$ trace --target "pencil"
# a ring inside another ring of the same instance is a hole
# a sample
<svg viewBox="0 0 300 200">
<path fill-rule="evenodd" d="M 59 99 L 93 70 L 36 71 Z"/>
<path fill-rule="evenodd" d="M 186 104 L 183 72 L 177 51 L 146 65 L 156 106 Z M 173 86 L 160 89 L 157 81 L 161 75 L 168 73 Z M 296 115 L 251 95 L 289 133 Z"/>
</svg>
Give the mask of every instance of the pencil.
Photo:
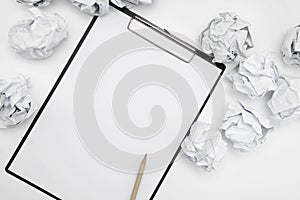
<svg viewBox="0 0 300 200">
<path fill-rule="evenodd" d="M 146 153 L 140 165 L 139 169 L 135 182 L 131 195 L 130 200 L 135 200 L 136 198 L 139 187 L 144 171 L 146 164 L 147 155 Z"/>
</svg>

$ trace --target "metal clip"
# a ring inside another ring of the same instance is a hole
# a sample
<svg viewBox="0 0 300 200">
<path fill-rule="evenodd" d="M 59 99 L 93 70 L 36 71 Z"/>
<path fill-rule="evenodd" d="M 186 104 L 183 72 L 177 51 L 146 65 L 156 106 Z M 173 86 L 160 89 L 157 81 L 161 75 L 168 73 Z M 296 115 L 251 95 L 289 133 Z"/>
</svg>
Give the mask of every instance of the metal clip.
<svg viewBox="0 0 300 200">
<path fill-rule="evenodd" d="M 165 29 L 163 29 L 143 18 L 139 16 L 135 16 L 130 19 L 130 20 L 128 24 L 127 29 L 138 36 L 154 45 L 155 46 L 172 55 L 186 63 L 190 63 L 192 61 L 196 54 L 196 48 L 186 42 L 175 36 L 170 33 Z M 135 22 L 137 22 L 150 30 L 151 31 L 145 31 L 145 28 L 138 28 L 136 29 L 133 27 Z"/>
</svg>

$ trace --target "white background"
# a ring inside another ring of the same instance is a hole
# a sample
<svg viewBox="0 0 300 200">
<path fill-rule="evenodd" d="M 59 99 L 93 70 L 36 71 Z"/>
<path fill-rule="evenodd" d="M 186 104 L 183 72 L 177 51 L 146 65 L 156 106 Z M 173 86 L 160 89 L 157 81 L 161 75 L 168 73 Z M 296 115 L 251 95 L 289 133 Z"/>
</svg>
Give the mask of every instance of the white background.
<svg viewBox="0 0 300 200">
<path fill-rule="evenodd" d="M 206 173 L 185 163 L 187 169 L 178 172 L 178 177 L 193 177 L 193 184 L 199 178 L 199 186 L 193 186 L 193 195 L 197 189 L 207 199 L 229 198 L 234 199 L 282 199 L 286 198 L 293 199 L 300 199 L 298 188 L 300 184 L 300 162 L 298 161 L 300 150 L 299 119 L 291 122 L 284 123 L 274 131 L 262 146 L 249 153 L 240 153 L 231 149 L 227 153 L 225 159 L 218 170 L 212 173 Z M 195 0 L 185 1 L 188 5 L 183 4 L 184 1 L 174 0 L 156 0 L 152 6 L 143 6 L 135 10 L 160 25 L 164 25 L 165 28 L 176 30 L 180 25 L 182 33 L 195 40 L 211 19 L 215 17 L 219 12 L 228 11 L 236 12 L 242 18 L 252 24 L 251 30 L 255 46 L 252 52 L 262 53 L 269 50 L 276 60 L 280 71 L 291 75 L 300 76 L 300 66 L 285 66 L 280 59 L 280 48 L 282 39 L 288 28 L 300 24 L 299 1 L 294 0 L 286 1 L 257 0 L 249 1 L 233 0 L 223 1 L 219 0 L 211 1 L 205 1 Z M 1 2 L 2 8 L 0 22 L 0 53 L 1 57 L 0 78 L 13 77 L 20 73 L 30 76 L 33 87 L 31 92 L 40 106 L 70 56 L 92 17 L 81 13 L 66 0 L 58 0 L 43 10 L 57 12 L 65 18 L 68 24 L 70 36 L 56 51 L 52 57 L 43 61 L 35 61 L 27 60 L 14 53 L 9 47 L 7 36 L 10 26 L 18 20 L 29 17 L 26 7 L 20 6 L 13 0 Z M 30 123 L 31 119 L 17 127 L 0 131 L 0 199 L 48 199 L 43 194 L 5 173 L 4 168 Z M 179 188 L 172 186 L 168 187 L 176 190 L 162 192 L 173 193 L 172 198 L 182 199 L 188 192 L 188 182 L 180 183 L 181 178 L 172 177 Z M 233 98 L 235 94 L 227 86 L 228 99 Z M 240 188 L 235 191 L 235 187 Z M 192 198 L 202 198 L 196 196 Z"/>
</svg>

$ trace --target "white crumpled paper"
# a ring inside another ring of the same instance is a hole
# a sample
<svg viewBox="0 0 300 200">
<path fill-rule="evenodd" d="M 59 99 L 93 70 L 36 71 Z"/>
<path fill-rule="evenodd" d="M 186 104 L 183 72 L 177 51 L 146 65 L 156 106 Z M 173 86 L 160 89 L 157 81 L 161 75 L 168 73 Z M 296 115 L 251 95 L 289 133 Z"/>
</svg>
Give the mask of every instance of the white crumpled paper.
<svg viewBox="0 0 300 200">
<path fill-rule="evenodd" d="M 227 144 L 222 138 L 221 133 L 216 130 L 214 131 L 212 130 L 210 125 L 205 123 L 199 122 L 195 122 L 191 128 L 190 133 L 184 140 L 182 144 L 181 143 L 182 150 L 187 157 L 191 160 L 196 163 L 197 166 L 201 167 L 207 171 L 215 170 L 223 158 L 225 153 L 227 149 Z"/>
<path fill-rule="evenodd" d="M 120 7 L 124 7 L 127 6 L 127 7 L 133 4 L 133 5 L 146 4 L 151 4 L 152 2 L 152 0 L 111 0 L 111 2 Z"/>
<path fill-rule="evenodd" d="M 32 115 L 36 111 L 37 107 L 29 93 L 28 82 L 28 78 L 23 76 L 19 76 L 19 77 L 14 79 L 0 80 L 0 128 L 5 128 L 13 126 L 19 124 Z"/>
<path fill-rule="evenodd" d="M 283 61 L 287 64 L 296 64 L 300 65 L 300 25 L 289 30 L 285 37 L 284 36 L 284 41 L 281 49 L 283 56 Z"/>
<path fill-rule="evenodd" d="M 48 13 L 44 12 L 37 8 L 33 7 L 29 9 L 34 18 L 35 19 L 31 19 L 20 21 L 16 25 L 12 26 L 9 32 L 9 38 L 11 47 L 19 54 L 26 58 L 33 59 L 44 59 L 48 57 L 53 54 L 54 48 L 58 46 L 64 39 L 68 37 L 68 33 L 66 29 L 66 24 L 63 18 L 57 14 Z"/>
<path fill-rule="evenodd" d="M 109 0 L 70 0 L 72 4 L 80 9 L 80 11 L 96 16 L 102 16 L 106 14 L 109 10 Z"/>
<path fill-rule="evenodd" d="M 17 2 L 23 4 L 31 6 L 40 7 L 44 7 L 50 5 L 50 2 L 51 4 L 52 0 L 17 0 Z"/>
<path fill-rule="evenodd" d="M 273 61 L 269 59 L 268 55 L 260 55 L 254 54 L 245 60 L 240 62 L 238 66 L 229 73 L 228 72 L 227 77 L 232 83 L 232 87 L 237 91 L 247 95 L 251 98 L 262 97 L 268 92 L 273 91 L 277 88 L 276 80 L 279 76 L 279 73 L 277 67 Z"/>
<path fill-rule="evenodd" d="M 284 76 L 282 76 L 277 80 L 278 87 L 273 94 L 271 98 L 268 102 L 268 106 L 272 112 L 273 114 L 273 118 L 278 120 L 282 120 L 287 119 L 300 117 L 300 78 Z"/>
<path fill-rule="evenodd" d="M 220 17 L 213 19 L 210 23 L 208 29 L 204 30 L 200 38 L 201 45 L 202 49 L 205 53 L 210 55 L 214 57 L 213 61 L 221 63 L 229 63 L 240 59 L 236 58 L 247 57 L 247 50 L 253 47 L 253 44 L 249 29 L 250 24 L 247 22 L 241 19 L 234 13 L 224 12 L 226 13 L 220 13 Z"/>
<path fill-rule="evenodd" d="M 225 137 L 233 143 L 233 147 L 241 150 L 242 151 L 248 151 L 254 148 L 259 144 L 264 142 L 268 133 L 274 129 L 273 124 L 267 119 L 259 113 L 252 108 L 245 104 L 241 102 L 232 102 L 229 106 L 227 111 L 225 115 L 223 124 L 221 128 L 225 132 Z"/>
</svg>

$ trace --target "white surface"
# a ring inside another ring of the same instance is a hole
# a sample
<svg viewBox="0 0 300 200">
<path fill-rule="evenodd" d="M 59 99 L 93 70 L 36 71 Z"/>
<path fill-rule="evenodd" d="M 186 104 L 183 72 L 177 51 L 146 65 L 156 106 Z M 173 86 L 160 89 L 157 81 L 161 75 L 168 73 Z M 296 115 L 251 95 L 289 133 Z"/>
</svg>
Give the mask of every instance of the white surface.
<svg viewBox="0 0 300 200">
<path fill-rule="evenodd" d="M 177 177 L 173 176 L 172 185 L 166 185 L 165 190 L 160 192 L 163 197 L 170 199 L 242 199 L 299 199 L 298 187 L 300 183 L 299 163 L 298 157 L 300 150 L 299 146 L 300 136 L 298 132 L 300 125 L 299 120 L 284 124 L 270 135 L 265 144 L 252 152 L 245 154 L 230 150 L 225 157 L 225 159 L 218 170 L 212 173 L 205 173 L 183 161 L 178 162 L 179 167 L 176 171 Z M 249 1 L 230 0 L 226 1 L 202 1 L 197 0 L 189 1 L 189 5 L 184 6 L 182 1 L 167 0 L 161 1 L 156 0 L 154 5 L 148 7 L 144 6 L 137 9 L 146 17 L 160 25 L 167 25 L 164 27 L 175 30 L 177 26 L 186 31 L 183 33 L 196 40 L 201 31 L 207 26 L 208 22 L 220 12 L 227 11 L 234 11 L 242 18 L 252 23 L 252 34 L 255 47 L 253 51 L 260 53 L 269 50 L 278 58 L 279 69 L 291 75 L 300 75 L 300 68 L 296 66 L 289 67 L 283 64 L 279 56 L 283 36 L 289 28 L 299 24 L 300 15 L 298 11 L 300 1 L 261 1 L 257 0 Z M 14 53 L 8 46 L 7 34 L 11 24 L 28 16 L 24 7 L 18 5 L 12 0 L 2 2 L 2 10 L 0 22 L 1 30 L 0 35 L 1 45 L 0 50 L 2 61 L 0 69 L 0 77 L 7 77 L 14 76 L 18 73 L 23 73 L 31 76 L 34 85 L 33 94 L 40 104 L 43 101 L 59 72 L 65 64 L 90 20 L 89 16 L 80 13 L 66 1 L 55 1 L 53 5 L 44 10 L 57 11 L 66 19 L 71 33 L 69 39 L 61 45 L 50 59 L 38 62 L 26 60 Z M 1 199 L 47 199 L 43 194 L 22 183 L 4 172 L 4 168 L 24 133 L 29 125 L 29 121 L 17 127 L 7 130 L 0 130 L 0 190 Z M 228 95 L 235 96 L 232 91 L 228 90 Z M 193 194 L 203 195 L 202 197 L 190 196 Z M 197 181 L 197 185 L 189 183 Z M 183 5 L 184 10 L 180 11 Z"/>
</svg>

